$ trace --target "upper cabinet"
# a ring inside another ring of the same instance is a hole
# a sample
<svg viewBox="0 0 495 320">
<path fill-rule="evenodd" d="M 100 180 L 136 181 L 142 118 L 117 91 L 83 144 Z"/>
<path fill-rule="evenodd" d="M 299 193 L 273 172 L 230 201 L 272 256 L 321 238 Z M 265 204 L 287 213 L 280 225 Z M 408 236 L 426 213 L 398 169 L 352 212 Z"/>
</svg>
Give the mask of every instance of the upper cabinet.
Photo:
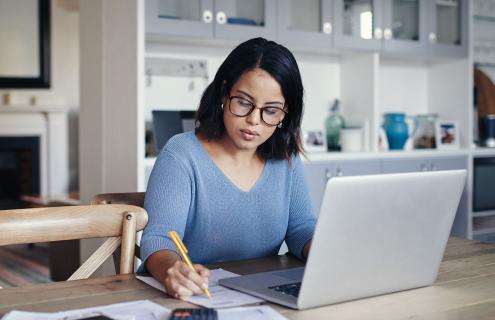
<svg viewBox="0 0 495 320">
<path fill-rule="evenodd" d="M 189 36 L 208 37 L 213 36 L 213 20 L 214 22 L 213 0 L 145 0 L 146 24 L 146 34 Z"/>
<path fill-rule="evenodd" d="M 468 0 L 438 0 L 434 1 L 427 1 L 428 5 L 427 9 L 429 13 L 428 20 L 428 52 L 435 55 L 442 56 L 449 56 L 456 57 L 467 56 L 468 52 L 468 30 L 469 8 Z"/>
<path fill-rule="evenodd" d="M 260 36 L 305 49 L 354 49 L 390 53 L 404 53 L 413 56 L 429 56 L 466 57 L 468 52 L 469 0 L 146 0 L 146 31 L 148 35 L 187 36 L 226 39 L 241 41 Z"/>
<path fill-rule="evenodd" d="M 383 0 L 383 18 L 382 22 L 383 30 L 383 50 L 389 52 L 413 52 L 417 54 L 424 54 L 427 50 L 426 41 L 428 18 L 428 4 L 431 0 Z"/>
<path fill-rule="evenodd" d="M 315 48 L 332 48 L 333 16 L 332 0 L 278 0 L 278 40 L 284 43 L 289 43 L 293 45 L 310 47 Z"/>
<path fill-rule="evenodd" d="M 146 33 L 150 35 L 164 35 L 206 37 L 215 37 L 225 39 L 233 39 L 241 41 L 258 36 L 274 39 L 276 35 L 276 0 L 176 0 L 146 0 Z"/>
<path fill-rule="evenodd" d="M 334 41 L 335 47 L 347 49 L 362 49 L 376 51 L 381 50 L 381 41 L 383 37 L 383 30 L 381 25 L 382 17 L 382 1 L 378 0 L 334 0 L 334 25 L 335 23 Z"/>
<path fill-rule="evenodd" d="M 357 49 L 388 52 L 403 52 L 418 55 L 445 56 L 456 57 L 467 56 L 468 41 L 469 7 L 468 0 L 334 0 L 334 22 L 335 26 L 334 43 L 336 48 Z"/>
</svg>

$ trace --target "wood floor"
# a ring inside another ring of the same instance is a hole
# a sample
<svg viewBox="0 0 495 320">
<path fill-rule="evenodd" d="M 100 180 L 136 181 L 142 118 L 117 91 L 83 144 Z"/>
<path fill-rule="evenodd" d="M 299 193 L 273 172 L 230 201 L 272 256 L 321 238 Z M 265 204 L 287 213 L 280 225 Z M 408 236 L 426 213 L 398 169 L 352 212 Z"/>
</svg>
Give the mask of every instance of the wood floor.
<svg viewBox="0 0 495 320">
<path fill-rule="evenodd" d="M 49 268 L 49 246 L 45 244 L 30 245 L 24 244 L 22 245 L 18 245 L 4 246 L 0 247 L 0 287 L 4 288 L 21 286 L 36 283 L 44 283 L 51 282 Z"/>
</svg>

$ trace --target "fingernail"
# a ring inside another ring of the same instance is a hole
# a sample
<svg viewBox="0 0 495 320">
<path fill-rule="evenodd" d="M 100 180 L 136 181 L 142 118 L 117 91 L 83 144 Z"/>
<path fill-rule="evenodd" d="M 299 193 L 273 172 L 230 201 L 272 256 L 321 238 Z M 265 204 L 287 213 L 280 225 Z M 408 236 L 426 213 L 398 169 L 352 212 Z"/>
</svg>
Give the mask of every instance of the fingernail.
<svg viewBox="0 0 495 320">
<path fill-rule="evenodd" d="M 207 289 L 208 287 L 209 286 L 205 283 L 204 283 L 201 285 L 202 289 Z"/>
</svg>

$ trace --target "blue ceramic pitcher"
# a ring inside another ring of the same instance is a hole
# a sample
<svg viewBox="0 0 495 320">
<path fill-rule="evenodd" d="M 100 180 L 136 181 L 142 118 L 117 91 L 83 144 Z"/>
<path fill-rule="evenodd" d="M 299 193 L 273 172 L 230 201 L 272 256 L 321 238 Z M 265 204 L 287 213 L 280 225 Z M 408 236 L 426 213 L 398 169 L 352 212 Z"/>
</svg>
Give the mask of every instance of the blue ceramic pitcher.
<svg viewBox="0 0 495 320">
<path fill-rule="evenodd" d="M 390 151 L 391 150 L 402 150 L 409 136 L 408 126 L 405 120 L 406 116 L 404 113 L 385 113 L 384 116 L 384 121 L 383 128 L 385 131 L 387 138 Z"/>
</svg>

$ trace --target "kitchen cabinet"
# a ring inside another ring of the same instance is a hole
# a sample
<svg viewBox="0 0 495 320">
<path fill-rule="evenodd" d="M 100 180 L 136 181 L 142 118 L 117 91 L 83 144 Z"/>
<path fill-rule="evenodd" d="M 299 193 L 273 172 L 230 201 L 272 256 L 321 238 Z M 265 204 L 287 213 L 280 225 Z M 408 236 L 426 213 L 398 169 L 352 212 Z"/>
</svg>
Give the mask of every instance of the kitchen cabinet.
<svg viewBox="0 0 495 320">
<path fill-rule="evenodd" d="M 383 44 L 382 49 L 387 52 L 407 52 L 424 55 L 427 49 L 427 43 L 426 39 L 428 18 L 428 4 L 431 0 L 383 0 L 383 19 L 381 23 L 383 30 Z"/>
<path fill-rule="evenodd" d="M 427 11 L 429 12 L 428 21 L 428 54 L 440 56 L 461 57 L 466 57 L 468 54 L 468 47 L 469 43 L 468 39 L 469 11 L 469 0 L 437 0 L 435 1 L 427 1 L 428 5 Z"/>
<path fill-rule="evenodd" d="M 333 44 L 332 38 L 333 24 L 333 15 L 332 0 L 308 0 L 304 1 L 298 0 L 279 0 L 277 3 L 278 7 L 277 32 L 279 41 L 283 43 L 298 46 L 303 46 L 313 48 L 331 48 Z"/>
<path fill-rule="evenodd" d="M 318 215 L 327 181 L 332 178 L 347 176 L 367 175 L 374 174 L 379 174 L 381 170 L 381 165 L 379 160 L 348 160 L 346 161 L 332 161 L 312 162 L 308 162 L 304 164 L 305 173 L 313 203 L 317 214 Z"/>
<path fill-rule="evenodd" d="M 305 173 L 309 188 L 315 208 L 318 215 L 327 181 L 332 178 L 346 176 L 353 176 L 386 173 L 400 173 L 443 170 L 467 169 L 467 156 L 445 156 L 443 157 L 423 157 L 419 158 L 389 159 L 351 160 L 306 162 L 304 165 Z M 469 221 L 468 203 L 467 184 L 463 191 L 452 230 L 452 235 L 468 238 L 469 234 L 468 230 L 471 227 Z"/>
<path fill-rule="evenodd" d="M 236 0 L 146 0 L 146 34 L 154 36 L 185 36 L 210 39 L 214 38 L 241 41 L 260 36 L 278 41 L 282 43 L 312 49 L 355 49 L 375 52 L 398 53 L 406 53 L 410 55 L 425 55 L 455 57 L 467 57 L 468 39 L 469 0 L 305 0 L 252 0 L 248 1 Z"/>
<path fill-rule="evenodd" d="M 432 158 L 424 157 L 416 159 L 407 158 L 403 159 L 384 159 L 382 162 L 382 173 L 395 173 L 412 172 L 429 171 L 446 170 L 467 169 L 467 158 L 463 156 L 453 156 L 451 157 L 444 157 Z"/>
<path fill-rule="evenodd" d="M 334 0 L 334 44 L 336 48 L 369 50 L 390 53 L 398 52 L 424 56 L 425 55 L 453 57 L 467 57 L 469 14 L 468 0 Z"/>
<path fill-rule="evenodd" d="M 145 12 L 146 34 L 171 35 L 186 36 L 209 37 L 213 36 L 213 0 L 170 1 L 162 0 L 145 0 Z"/>
<path fill-rule="evenodd" d="M 318 215 L 319 213 L 321 202 L 327 181 L 331 178 L 332 174 L 332 163 L 325 161 L 323 162 L 308 162 L 304 163 L 304 169 L 310 195 L 311 196 L 316 214 Z"/>
<path fill-rule="evenodd" d="M 426 171 L 449 170 L 468 169 L 467 156 L 450 156 L 448 157 L 418 158 L 419 159 L 387 159 L 383 160 L 382 167 L 383 173 L 392 173 L 413 172 Z M 467 183 L 461 196 L 461 197 L 452 229 L 452 235 L 462 237 L 468 239 L 470 226 L 469 219 Z"/>
<path fill-rule="evenodd" d="M 334 0 L 334 19 L 335 23 L 334 30 L 334 43 L 336 48 L 353 49 L 363 49 L 373 51 L 380 51 L 381 47 L 381 41 L 383 34 L 381 25 L 382 17 L 382 6 L 383 2 L 380 0 Z"/>
<path fill-rule="evenodd" d="M 229 39 L 243 41 L 251 38 L 260 36 L 272 39 L 275 38 L 276 28 L 276 0 L 252 0 L 248 1 L 236 0 L 192 0 L 188 1 L 174 0 L 146 0 L 146 34 L 157 36 L 184 36 Z"/>
</svg>

